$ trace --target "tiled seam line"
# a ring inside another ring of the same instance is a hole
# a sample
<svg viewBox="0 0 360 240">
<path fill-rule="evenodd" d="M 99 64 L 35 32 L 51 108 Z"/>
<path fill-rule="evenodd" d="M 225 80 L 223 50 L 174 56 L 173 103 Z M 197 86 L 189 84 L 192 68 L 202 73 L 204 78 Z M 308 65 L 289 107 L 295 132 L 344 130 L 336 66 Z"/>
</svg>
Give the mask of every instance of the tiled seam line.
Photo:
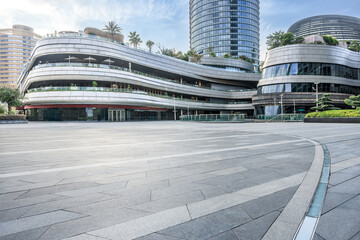
<svg viewBox="0 0 360 240">
<path fill-rule="evenodd" d="M 271 240 L 275 239 L 280 240 L 286 240 L 293 239 L 310 205 L 314 195 L 319 182 L 324 162 L 324 152 L 322 146 L 318 143 L 312 140 L 308 139 L 308 141 L 312 142 L 315 146 L 315 150 L 314 159 L 310 168 L 300 186 L 292 198 L 284 209 L 275 221 L 268 230 L 262 239 L 265 240 Z"/>
</svg>

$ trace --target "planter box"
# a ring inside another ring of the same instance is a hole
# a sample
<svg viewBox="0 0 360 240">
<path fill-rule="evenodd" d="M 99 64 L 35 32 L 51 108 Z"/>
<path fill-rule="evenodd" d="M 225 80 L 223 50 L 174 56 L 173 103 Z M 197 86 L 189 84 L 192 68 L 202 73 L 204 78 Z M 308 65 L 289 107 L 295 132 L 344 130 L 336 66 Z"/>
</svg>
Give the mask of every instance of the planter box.
<svg viewBox="0 0 360 240">
<path fill-rule="evenodd" d="M 304 118 L 304 122 L 307 123 L 360 123 L 360 118 Z"/>
</svg>

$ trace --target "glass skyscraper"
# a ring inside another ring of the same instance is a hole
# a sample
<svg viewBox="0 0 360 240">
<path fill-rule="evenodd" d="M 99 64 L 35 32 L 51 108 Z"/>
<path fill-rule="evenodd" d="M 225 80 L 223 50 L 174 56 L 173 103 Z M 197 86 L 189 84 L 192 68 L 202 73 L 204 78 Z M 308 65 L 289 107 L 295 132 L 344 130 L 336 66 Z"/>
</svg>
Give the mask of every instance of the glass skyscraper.
<svg viewBox="0 0 360 240">
<path fill-rule="evenodd" d="M 217 56 L 221 57 L 228 53 L 234 58 L 244 55 L 253 61 L 256 67 L 259 63 L 259 0 L 190 0 L 190 44 L 192 49 L 201 54 L 206 54 L 206 49 L 212 47 Z"/>
</svg>

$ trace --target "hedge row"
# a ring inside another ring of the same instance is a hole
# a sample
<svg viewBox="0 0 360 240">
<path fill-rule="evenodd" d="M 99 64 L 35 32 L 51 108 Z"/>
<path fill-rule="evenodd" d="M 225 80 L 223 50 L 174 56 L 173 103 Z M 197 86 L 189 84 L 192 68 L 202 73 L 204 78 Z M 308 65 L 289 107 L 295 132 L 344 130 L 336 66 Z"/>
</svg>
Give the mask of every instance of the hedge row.
<svg viewBox="0 0 360 240">
<path fill-rule="evenodd" d="M 357 118 L 355 117 L 360 118 L 360 111 L 358 110 L 327 110 L 329 111 L 317 112 L 312 112 L 307 114 L 306 117 L 309 118 Z"/>
<path fill-rule="evenodd" d="M 4 121 L 5 119 L 5 121 L 20 120 L 26 120 L 26 116 L 24 115 L 0 115 L 0 121 Z"/>
</svg>

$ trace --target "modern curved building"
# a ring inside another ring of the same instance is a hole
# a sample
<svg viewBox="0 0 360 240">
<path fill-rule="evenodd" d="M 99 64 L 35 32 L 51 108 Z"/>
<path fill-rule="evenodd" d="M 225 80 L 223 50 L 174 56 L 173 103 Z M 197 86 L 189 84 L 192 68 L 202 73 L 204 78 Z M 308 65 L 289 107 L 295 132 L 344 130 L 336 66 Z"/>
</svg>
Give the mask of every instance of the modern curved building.
<svg viewBox="0 0 360 240">
<path fill-rule="evenodd" d="M 312 35 L 329 35 L 334 37 L 342 41 L 349 41 L 356 40 L 360 42 L 360 18 L 348 16 L 338 15 L 321 15 L 319 16 L 315 16 L 303 19 L 293 24 L 288 30 L 288 32 L 292 32 L 296 37 L 304 37 Z"/>
<path fill-rule="evenodd" d="M 221 57 L 225 54 L 230 53 L 233 57 L 237 57 L 244 55 L 251 59 L 255 65 L 259 65 L 259 0 L 190 0 L 190 46 L 197 52 L 201 54 L 205 54 L 207 48 L 212 47 L 217 56 Z"/>
<path fill-rule="evenodd" d="M 251 103 L 251 96 L 256 93 L 255 89 L 261 74 L 251 73 L 253 65 L 238 60 L 220 59 L 214 61 L 204 58 L 204 62 L 207 66 L 193 63 L 166 56 L 132 48 L 94 35 L 78 34 L 64 36 L 50 37 L 39 40 L 28 62 L 25 70 L 18 82 L 21 92 L 25 93 L 25 108 L 28 112 L 31 120 L 106 120 L 110 121 L 145 120 L 161 120 L 174 119 L 174 110 L 178 119 L 180 115 L 190 114 L 213 113 L 244 113 L 248 115 L 253 115 L 253 107 Z"/>
<path fill-rule="evenodd" d="M 16 82 L 22 70 L 24 65 L 30 56 L 32 50 L 40 36 L 34 33 L 32 28 L 24 25 L 13 25 L 12 28 L 6 29 L 0 29 L 0 87 L 7 86 L 5 87 L 17 88 Z"/>
<path fill-rule="evenodd" d="M 316 89 L 318 86 L 318 96 L 321 97 L 323 93 L 330 93 L 330 97 L 333 101 L 334 105 L 343 108 L 349 108 L 343 101 L 350 96 L 360 94 L 360 53 L 354 52 L 340 47 L 323 45 L 307 44 L 300 44 L 281 47 L 269 51 L 265 60 L 262 78 L 259 82 L 257 94 L 253 98 L 253 104 L 256 109 L 256 114 L 274 115 L 281 113 L 281 106 L 282 104 L 284 113 L 298 113 L 309 112 L 311 107 L 315 107 L 316 93 Z"/>
</svg>

